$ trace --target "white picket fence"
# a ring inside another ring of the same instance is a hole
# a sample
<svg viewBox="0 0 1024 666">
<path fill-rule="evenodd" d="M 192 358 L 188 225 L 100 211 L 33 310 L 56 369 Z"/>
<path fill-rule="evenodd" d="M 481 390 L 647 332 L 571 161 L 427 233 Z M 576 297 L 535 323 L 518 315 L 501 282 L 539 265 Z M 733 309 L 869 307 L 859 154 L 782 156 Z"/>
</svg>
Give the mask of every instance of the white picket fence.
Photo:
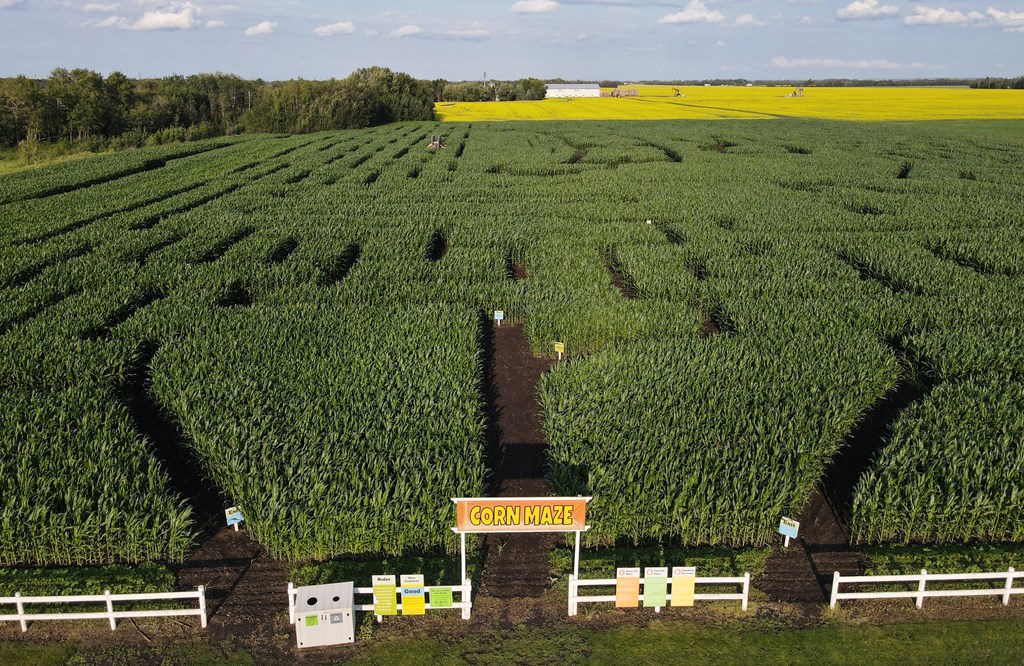
<svg viewBox="0 0 1024 666">
<path fill-rule="evenodd" d="M 750 574 L 746 573 L 740 577 L 696 577 L 695 582 L 696 586 L 707 585 L 741 585 L 741 592 L 735 593 L 694 593 L 694 601 L 727 601 L 731 600 L 740 601 L 742 610 L 746 611 L 748 606 L 750 583 Z M 576 616 L 578 611 L 578 603 L 607 603 L 616 601 L 616 595 L 580 595 L 580 588 L 616 586 L 616 579 L 578 579 L 570 573 L 569 577 L 568 616 Z M 670 590 L 665 600 L 671 603 L 672 596 Z M 641 593 L 638 598 L 642 605 L 644 597 Z M 639 583 L 643 586 L 645 578 L 641 578 Z M 671 588 L 671 578 L 669 578 L 669 591 Z M 660 613 L 660 607 L 654 610 Z"/>
<path fill-rule="evenodd" d="M 1024 594 L 1024 587 L 1014 587 L 1014 580 L 1024 578 L 1024 572 L 1017 572 L 1012 566 L 1006 572 L 969 573 L 951 574 L 930 574 L 923 568 L 920 574 L 908 575 L 855 576 L 843 576 L 838 572 L 834 573 L 831 595 L 830 607 L 834 608 L 839 600 L 852 599 L 895 599 L 904 598 L 915 599 L 917 609 L 921 608 L 925 597 L 1001 596 L 1004 605 L 1008 605 L 1011 595 Z M 1002 588 L 986 588 L 927 590 L 927 584 L 931 582 L 975 581 L 978 580 L 1006 581 Z M 874 592 L 839 592 L 840 585 L 847 584 L 917 584 L 917 590 Z"/>
<path fill-rule="evenodd" d="M 438 608 L 432 606 L 428 601 L 425 605 L 426 610 L 444 610 L 457 609 L 461 610 L 462 619 L 467 620 L 471 619 L 472 600 L 471 602 L 472 586 L 471 581 L 467 579 L 462 586 L 428 586 L 424 588 L 429 598 L 429 592 L 437 587 L 451 588 L 453 594 L 459 594 L 459 601 L 453 601 L 451 606 Z M 369 603 L 356 603 L 352 606 L 354 611 L 373 612 L 373 587 L 354 587 L 353 591 L 355 596 L 369 596 Z M 296 622 L 297 602 L 297 588 L 290 582 L 288 586 L 289 615 L 291 625 Z M 399 602 L 397 608 L 400 614 L 403 605 Z M 380 621 L 383 617 L 378 615 L 376 620 Z"/>
<path fill-rule="evenodd" d="M 21 596 L 20 592 L 8 597 L 0 597 L 0 605 L 15 605 L 17 613 L 0 615 L 0 621 L 19 621 L 23 632 L 27 631 L 29 622 L 48 620 L 74 620 L 105 619 L 109 621 L 111 630 L 115 630 L 119 619 L 129 618 L 199 616 L 202 628 L 206 628 L 208 623 L 204 585 L 199 585 L 196 591 L 159 593 L 111 594 L 109 590 L 99 595 L 27 596 Z M 188 600 L 193 599 L 198 601 L 198 608 L 154 610 L 115 610 L 114 603 L 135 601 Z M 92 612 L 73 612 L 30 613 L 25 610 L 25 604 L 50 604 L 105 603 L 107 610 Z"/>
</svg>

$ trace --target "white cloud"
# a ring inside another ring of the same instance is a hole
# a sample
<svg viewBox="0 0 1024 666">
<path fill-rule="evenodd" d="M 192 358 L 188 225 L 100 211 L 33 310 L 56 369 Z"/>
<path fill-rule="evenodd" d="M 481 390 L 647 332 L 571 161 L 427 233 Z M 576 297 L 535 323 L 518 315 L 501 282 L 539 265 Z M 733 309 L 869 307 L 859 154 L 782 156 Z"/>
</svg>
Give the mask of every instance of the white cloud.
<svg viewBox="0 0 1024 666">
<path fill-rule="evenodd" d="M 814 19 L 811 16 L 805 15 L 797 18 L 796 21 L 799 24 L 810 24 L 814 23 Z"/>
<path fill-rule="evenodd" d="M 84 12 L 97 13 L 107 13 L 117 11 L 119 7 L 117 3 L 102 4 L 100 3 L 89 3 L 82 8 Z"/>
<path fill-rule="evenodd" d="M 771 66 L 779 68 L 810 68 L 855 69 L 882 69 L 889 70 L 894 69 L 917 68 L 925 67 L 924 63 L 916 63 L 907 65 L 884 60 L 846 60 L 831 58 L 813 58 L 809 59 L 801 58 L 794 59 L 783 57 L 774 57 L 771 61 Z"/>
<path fill-rule="evenodd" d="M 736 26 L 764 26 L 766 22 L 758 20 L 753 14 L 744 14 L 737 17 L 733 25 Z"/>
<path fill-rule="evenodd" d="M 375 36 L 379 35 L 379 31 L 374 29 L 365 29 L 363 33 L 367 36 Z"/>
<path fill-rule="evenodd" d="M 404 38 L 419 34 L 423 32 L 422 28 L 418 25 L 410 24 L 401 27 L 389 33 L 391 37 L 400 38 Z"/>
<path fill-rule="evenodd" d="M 26 0 L 0 0 L 0 9 L 12 9 L 25 4 Z"/>
<path fill-rule="evenodd" d="M 97 19 L 86 21 L 84 25 L 102 28 L 111 27 L 115 27 L 123 29 L 131 29 L 131 22 L 127 19 L 120 16 L 114 15 L 101 20 Z"/>
<path fill-rule="evenodd" d="M 989 7 L 986 13 L 995 21 L 996 25 L 1008 31 L 1020 32 L 1024 32 L 1024 12 L 1019 12 L 1013 11 L 1005 12 Z"/>
<path fill-rule="evenodd" d="M 703 22 L 712 23 L 719 23 L 725 20 L 725 16 L 720 12 L 710 9 L 700 0 L 691 0 L 687 6 L 681 11 L 661 17 L 656 22 L 660 24 L 679 24 Z"/>
<path fill-rule="evenodd" d="M 468 28 L 445 31 L 440 31 L 434 34 L 440 37 L 445 37 L 454 39 L 473 40 L 483 40 L 488 38 L 492 35 L 488 30 L 481 25 L 475 23 Z"/>
<path fill-rule="evenodd" d="M 844 21 L 849 20 L 868 20 L 890 18 L 897 16 L 900 10 L 897 6 L 891 5 L 879 5 L 878 0 L 856 0 L 845 7 L 837 10 L 837 18 Z"/>
<path fill-rule="evenodd" d="M 716 47 L 723 47 L 727 46 L 727 43 L 721 40 L 719 40 L 713 45 Z"/>
<path fill-rule="evenodd" d="M 353 21 L 344 21 L 316 27 L 313 31 L 318 37 L 327 37 L 342 34 L 351 34 L 355 31 L 355 27 Z"/>
<path fill-rule="evenodd" d="M 909 26 L 916 25 L 947 25 L 972 23 L 984 20 L 985 16 L 975 11 L 964 13 L 958 10 L 949 10 L 945 8 L 933 8 L 925 6 L 917 6 L 913 8 L 916 15 L 904 17 L 904 23 Z"/>
<path fill-rule="evenodd" d="M 205 23 L 205 28 L 222 28 L 226 26 L 226 22 L 219 20 L 210 20 Z"/>
<path fill-rule="evenodd" d="M 227 4 L 214 7 L 218 11 L 229 12 L 238 11 L 242 8 L 238 5 L 230 4 Z"/>
<path fill-rule="evenodd" d="M 133 30 L 181 30 L 195 28 L 200 22 L 197 17 L 201 10 L 190 2 L 168 4 L 161 8 L 145 12 L 142 16 L 127 28 Z"/>
<path fill-rule="evenodd" d="M 556 10 L 559 6 L 559 2 L 552 0 L 519 0 L 512 6 L 511 11 L 515 13 L 542 13 Z"/>
<path fill-rule="evenodd" d="M 263 34 L 271 34 L 278 25 L 276 22 L 264 21 L 246 29 L 244 34 L 247 36 L 253 36 Z"/>
</svg>

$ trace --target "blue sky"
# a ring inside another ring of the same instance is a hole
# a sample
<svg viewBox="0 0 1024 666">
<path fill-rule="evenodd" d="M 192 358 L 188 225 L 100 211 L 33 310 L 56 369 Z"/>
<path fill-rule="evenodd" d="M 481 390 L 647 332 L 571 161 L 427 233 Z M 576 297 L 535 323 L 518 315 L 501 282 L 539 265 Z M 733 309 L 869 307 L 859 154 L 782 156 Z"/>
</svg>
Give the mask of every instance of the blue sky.
<svg viewBox="0 0 1024 666">
<path fill-rule="evenodd" d="M 358 67 L 381 64 L 419 77 L 461 80 L 518 78 L 528 76 L 584 79 L 817 78 L 913 78 L 1024 75 L 1024 4 L 1023 0 L 836 0 L 429 0 L 328 1 L 318 0 L 249 0 L 168 2 L 161 0 L 0 0 L 0 76 L 23 74 L 42 77 L 55 67 L 88 67 L 106 74 L 117 69 L 132 77 L 220 71 L 263 79 L 343 77 Z"/>
</svg>

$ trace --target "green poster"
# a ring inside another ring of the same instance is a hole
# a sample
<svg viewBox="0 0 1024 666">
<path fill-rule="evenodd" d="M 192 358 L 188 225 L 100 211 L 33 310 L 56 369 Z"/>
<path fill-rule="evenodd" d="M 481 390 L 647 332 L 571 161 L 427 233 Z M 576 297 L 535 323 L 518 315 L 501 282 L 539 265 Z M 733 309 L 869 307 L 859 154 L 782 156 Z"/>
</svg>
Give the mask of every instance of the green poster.
<svg viewBox="0 0 1024 666">
<path fill-rule="evenodd" d="M 374 604 L 374 614 L 382 616 L 397 615 L 397 590 L 394 576 L 372 576 L 373 587 L 372 585 Z"/>
<path fill-rule="evenodd" d="M 650 567 L 645 569 L 643 592 L 643 607 L 665 607 L 667 604 L 667 593 L 668 571 L 665 567 Z"/>
<path fill-rule="evenodd" d="M 429 600 L 432 608 L 450 608 L 453 604 L 453 592 L 451 587 L 433 587 L 429 592 Z"/>
</svg>

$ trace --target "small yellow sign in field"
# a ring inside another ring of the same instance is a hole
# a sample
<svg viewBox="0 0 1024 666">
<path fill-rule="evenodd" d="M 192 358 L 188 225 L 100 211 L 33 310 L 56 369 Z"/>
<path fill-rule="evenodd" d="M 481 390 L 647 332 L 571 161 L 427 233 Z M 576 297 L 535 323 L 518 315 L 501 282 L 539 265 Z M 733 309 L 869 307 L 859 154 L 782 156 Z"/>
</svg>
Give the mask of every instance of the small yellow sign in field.
<svg viewBox="0 0 1024 666">
<path fill-rule="evenodd" d="M 804 88 L 802 96 L 791 96 L 793 89 L 785 87 L 699 87 L 637 86 L 637 96 L 540 100 L 536 101 L 441 103 L 435 105 L 436 116 L 443 121 L 578 120 L 770 119 L 787 117 L 867 121 L 919 120 L 1024 119 L 1024 91 L 957 88 L 924 88 L 902 87 L 870 88 Z"/>
</svg>

